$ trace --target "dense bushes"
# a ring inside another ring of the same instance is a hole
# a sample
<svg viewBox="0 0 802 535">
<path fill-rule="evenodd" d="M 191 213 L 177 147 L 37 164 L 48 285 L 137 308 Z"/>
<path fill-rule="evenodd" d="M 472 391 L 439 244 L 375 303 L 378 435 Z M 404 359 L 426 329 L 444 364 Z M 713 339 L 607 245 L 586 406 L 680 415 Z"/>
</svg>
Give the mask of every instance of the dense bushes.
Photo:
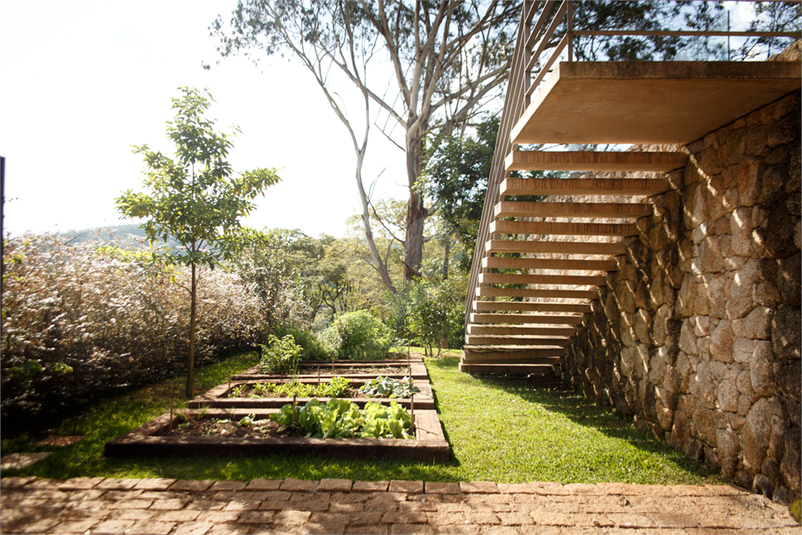
<svg viewBox="0 0 802 535">
<path fill-rule="evenodd" d="M 389 322 L 398 337 L 408 340 L 411 344 L 422 346 L 428 355 L 439 354 L 442 348 L 462 348 L 464 336 L 465 290 L 453 278 L 441 282 L 434 280 L 417 280 L 405 283 L 396 294 L 387 296 L 392 310 Z"/>
<path fill-rule="evenodd" d="M 149 252 L 126 250 L 96 242 L 73 243 L 59 236 L 46 235 L 12 238 L 6 241 L 1 345 L 2 409 L 3 425 L 33 417 L 57 416 L 68 408 L 133 387 L 185 372 L 188 349 L 189 311 L 187 268 L 154 263 Z M 362 360 L 383 358 L 399 336 L 432 349 L 461 343 L 462 294 L 447 283 L 408 283 L 390 301 L 392 330 L 367 311 L 340 313 L 318 338 L 307 328 L 315 314 L 303 288 L 277 254 L 266 255 L 256 248 L 243 253 L 231 269 L 202 270 L 199 284 L 196 358 L 200 364 L 233 349 L 251 348 L 266 342 L 270 333 L 283 340 L 288 334 L 303 351 L 300 357 L 305 360 L 351 359 Z"/>
<path fill-rule="evenodd" d="M 394 338 L 391 330 L 378 319 L 367 311 L 361 310 L 336 315 L 330 325 L 321 335 L 321 341 L 327 346 L 331 348 L 331 352 L 339 359 L 364 360 L 372 360 L 384 358 L 394 343 Z"/>
<path fill-rule="evenodd" d="M 332 358 L 331 349 L 326 347 L 313 332 L 295 323 L 287 323 L 279 325 L 275 329 L 275 335 L 281 339 L 287 335 L 292 335 L 294 342 L 302 348 L 301 360 L 328 360 Z"/>
<path fill-rule="evenodd" d="M 63 409 L 133 386 L 149 383 L 184 371 L 187 353 L 188 317 L 187 271 L 183 268 L 152 264 L 147 253 L 138 253 L 90 243 L 72 244 L 57 236 L 45 235 L 9 239 L 6 244 L 2 323 L 2 412 L 4 421 L 58 413 Z M 213 358 L 228 349 L 251 347 L 265 339 L 265 324 L 260 303 L 234 275 L 220 270 L 204 270 L 199 285 L 197 352 L 198 361 Z"/>
</svg>

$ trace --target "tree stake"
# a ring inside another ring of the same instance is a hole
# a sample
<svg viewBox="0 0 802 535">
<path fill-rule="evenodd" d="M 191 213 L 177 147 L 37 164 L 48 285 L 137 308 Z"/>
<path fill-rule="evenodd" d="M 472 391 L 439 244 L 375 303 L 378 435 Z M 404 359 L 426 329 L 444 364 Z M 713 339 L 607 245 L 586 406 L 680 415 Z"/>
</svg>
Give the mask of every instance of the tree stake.
<svg viewBox="0 0 802 535">
<path fill-rule="evenodd" d="M 174 393 L 171 393 L 170 415 L 169 426 L 169 431 L 172 432 L 173 428 L 173 422 L 174 402 Z"/>
</svg>

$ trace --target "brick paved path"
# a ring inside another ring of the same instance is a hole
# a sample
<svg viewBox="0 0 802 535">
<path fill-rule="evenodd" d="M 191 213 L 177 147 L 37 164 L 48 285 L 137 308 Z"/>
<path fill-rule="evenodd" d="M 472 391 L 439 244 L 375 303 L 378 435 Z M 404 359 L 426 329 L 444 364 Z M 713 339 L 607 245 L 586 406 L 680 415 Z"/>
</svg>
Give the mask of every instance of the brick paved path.
<svg viewBox="0 0 802 535">
<path fill-rule="evenodd" d="M 730 486 L 651 486 L 616 484 L 564 485 L 554 483 L 500 484 L 486 482 L 466 483 L 425 483 L 418 481 L 371 482 L 328 479 L 317 481 L 286 480 L 222 481 L 185 481 L 169 479 L 123 479 L 79 478 L 66 481 L 8 478 L 0 480 L 0 530 L 3 534 L 32 533 L 207 535 L 279 533 L 454 534 L 573 534 L 604 533 L 671 535 L 679 533 L 706 534 L 802 534 L 802 529 L 789 515 L 786 507 Z"/>
</svg>

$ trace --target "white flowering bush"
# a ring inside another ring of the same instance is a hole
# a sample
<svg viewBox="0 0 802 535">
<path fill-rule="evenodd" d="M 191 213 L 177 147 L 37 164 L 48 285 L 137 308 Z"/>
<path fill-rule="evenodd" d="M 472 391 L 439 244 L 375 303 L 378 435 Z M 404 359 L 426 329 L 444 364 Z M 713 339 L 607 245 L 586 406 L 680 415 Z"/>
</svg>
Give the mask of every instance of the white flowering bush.
<svg viewBox="0 0 802 535">
<path fill-rule="evenodd" d="M 65 238 L 52 235 L 38 235 L 7 239 L 6 243 L 2 317 L 2 415 L 13 419 L 60 413 L 64 409 L 99 397 L 182 373 L 186 365 L 189 322 L 188 269 L 153 263 L 148 252 L 129 251 L 95 243 L 70 244 Z M 218 269 L 202 271 L 199 289 L 197 355 L 199 360 L 215 358 L 228 350 L 252 347 L 266 339 L 267 326 L 259 299 L 250 292 L 239 276 Z"/>
</svg>

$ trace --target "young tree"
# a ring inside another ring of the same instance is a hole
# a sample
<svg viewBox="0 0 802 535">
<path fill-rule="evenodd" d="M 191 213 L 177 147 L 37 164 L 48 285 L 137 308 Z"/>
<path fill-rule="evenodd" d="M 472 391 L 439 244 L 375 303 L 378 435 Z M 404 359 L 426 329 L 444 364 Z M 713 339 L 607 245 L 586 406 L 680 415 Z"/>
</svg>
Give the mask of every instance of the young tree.
<svg viewBox="0 0 802 535">
<path fill-rule="evenodd" d="M 147 145 L 135 146 L 133 152 L 141 154 L 148 169 L 143 181 L 148 193 L 135 193 L 129 190 L 116 199 L 118 209 L 125 217 L 146 219 L 142 226 L 150 243 L 175 239 L 181 246 L 156 252 L 170 262 L 185 264 L 191 268 L 190 299 L 190 324 L 187 369 L 186 396 L 191 397 L 193 392 L 198 268 L 204 266 L 212 268 L 223 259 L 231 257 L 230 237 L 240 229 L 240 220 L 254 209 L 253 199 L 267 187 L 281 180 L 274 169 L 262 168 L 246 171 L 235 177 L 226 159 L 232 144 L 231 138 L 240 130 L 236 127 L 230 135 L 214 131 L 214 121 L 203 116 L 214 100 L 208 91 L 195 88 L 181 87 L 182 97 L 172 99 L 175 118 L 168 122 L 167 135 L 175 145 L 174 158 L 150 149 Z"/>
</svg>

